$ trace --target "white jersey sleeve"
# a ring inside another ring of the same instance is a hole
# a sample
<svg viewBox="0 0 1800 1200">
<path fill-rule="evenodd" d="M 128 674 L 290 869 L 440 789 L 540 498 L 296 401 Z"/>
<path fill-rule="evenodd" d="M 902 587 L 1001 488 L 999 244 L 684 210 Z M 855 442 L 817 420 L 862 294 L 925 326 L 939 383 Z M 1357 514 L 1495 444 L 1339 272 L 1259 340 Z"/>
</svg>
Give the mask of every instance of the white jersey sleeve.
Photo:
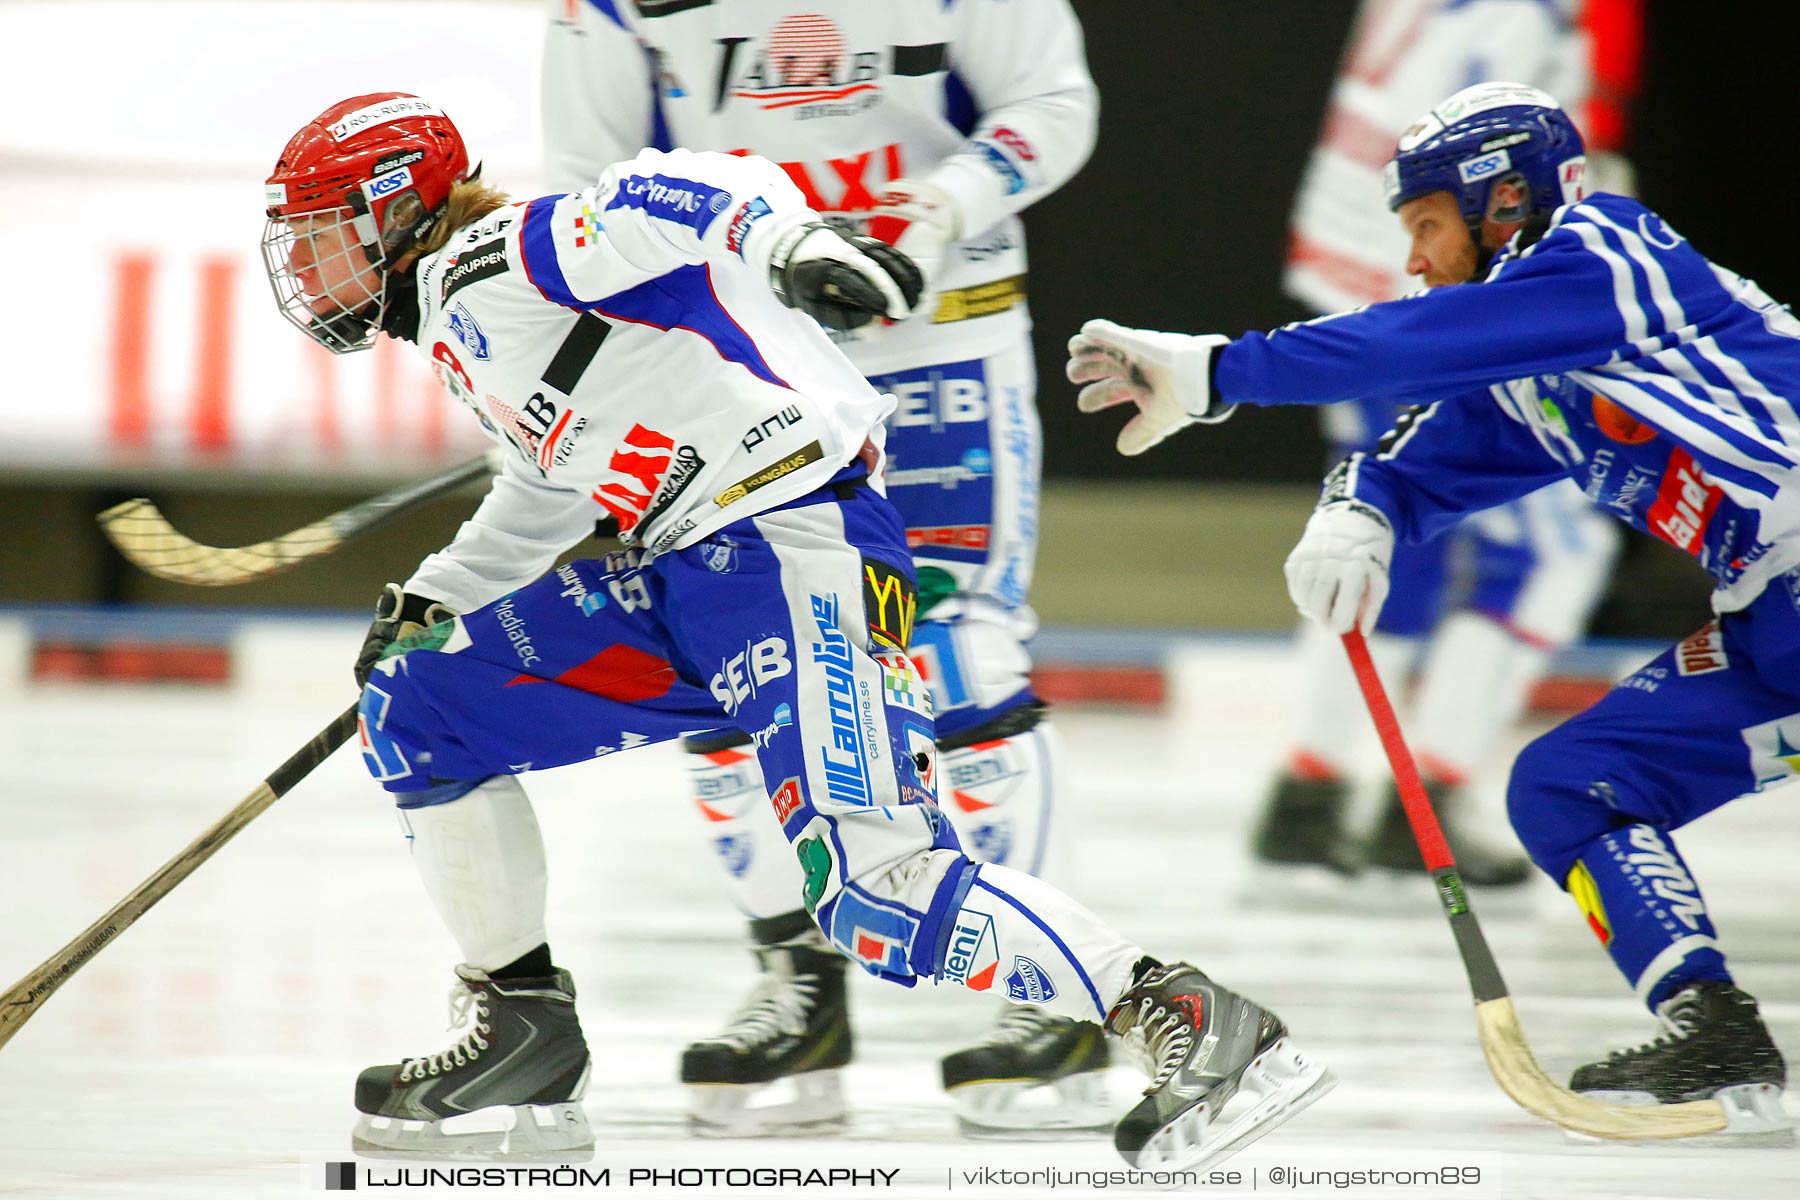
<svg viewBox="0 0 1800 1200">
<path fill-rule="evenodd" d="M 508 455 L 484 499 L 447 547 L 428 556 L 403 586 L 406 591 L 440 601 L 458 612 L 469 612 L 527 584 L 549 569 L 560 554 L 594 532 L 596 511 L 587 494 L 553 484 L 526 468 L 521 460 Z"/>
<path fill-rule="evenodd" d="M 552 18 L 546 30 L 541 87 L 541 102 L 546 169 L 551 187 L 572 192 L 593 185 L 607 166 L 632 158 L 655 141 L 656 107 L 651 55 L 624 23 L 624 16 L 612 16 L 584 0 L 548 0 Z"/>
<path fill-rule="evenodd" d="M 1008 4 L 963 0 L 952 9 L 955 34 L 950 51 L 952 72 L 968 89 L 980 117 L 964 147 L 937 164 L 925 177 L 958 198 L 966 234 L 984 230 L 1029 206 L 1070 179 L 1091 156 L 1097 136 L 1099 97 L 1086 63 L 1082 30 L 1067 0 L 1014 0 Z"/>
</svg>

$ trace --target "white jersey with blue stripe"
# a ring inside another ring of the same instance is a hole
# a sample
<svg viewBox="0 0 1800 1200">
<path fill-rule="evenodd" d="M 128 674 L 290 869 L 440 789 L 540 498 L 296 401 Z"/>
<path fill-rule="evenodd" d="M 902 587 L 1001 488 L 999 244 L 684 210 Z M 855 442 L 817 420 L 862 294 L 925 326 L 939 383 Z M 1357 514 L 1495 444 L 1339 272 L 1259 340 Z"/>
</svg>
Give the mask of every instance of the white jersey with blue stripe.
<svg viewBox="0 0 1800 1200">
<path fill-rule="evenodd" d="M 812 320 L 778 303 L 769 287 L 769 252 L 782 233 L 817 217 L 779 167 L 765 159 L 652 150 L 608 169 L 593 188 L 507 206 L 474 223 L 417 267 L 421 320 L 417 345 L 448 389 L 510 453 L 490 493 L 450 546 L 426 559 L 405 587 L 464 611 L 496 599 L 544 572 L 563 550 L 592 532 L 596 519 L 614 517 L 623 540 L 655 552 L 693 544 L 718 528 L 815 490 L 861 454 L 877 466 L 893 398 L 876 393 Z"/>
<path fill-rule="evenodd" d="M 1707 260 L 1663 219 L 1632 199 L 1600 194 L 1555 212 L 1549 231 L 1529 247 L 1510 246 L 1480 283 L 1440 287 L 1423 294 L 1235 340 L 1215 360 L 1215 383 L 1224 401 L 1256 404 L 1327 404 L 1373 392 L 1431 406 L 1412 415 L 1373 455 L 1355 455 L 1328 483 L 1328 495 L 1352 495 L 1382 510 L 1402 539 L 1422 541 L 1468 513 L 1520 496 L 1564 474 L 1577 480 L 1596 504 L 1695 557 L 1716 579 L 1715 609 L 1729 612 L 1750 603 L 1768 580 L 1800 564 L 1800 322 L 1753 283 Z"/>
</svg>

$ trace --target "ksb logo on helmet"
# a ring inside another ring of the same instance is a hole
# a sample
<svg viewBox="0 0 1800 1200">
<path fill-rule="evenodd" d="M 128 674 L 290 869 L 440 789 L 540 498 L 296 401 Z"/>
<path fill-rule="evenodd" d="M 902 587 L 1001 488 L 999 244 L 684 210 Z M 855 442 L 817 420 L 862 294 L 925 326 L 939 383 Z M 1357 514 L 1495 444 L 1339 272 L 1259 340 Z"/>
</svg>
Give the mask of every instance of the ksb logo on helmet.
<svg viewBox="0 0 1800 1200">
<path fill-rule="evenodd" d="M 1503 149 L 1486 155 L 1459 164 L 1459 175 L 1464 183 L 1471 183 L 1508 168 L 1511 163 L 1509 153 Z"/>
<path fill-rule="evenodd" d="M 395 192 L 409 186 L 414 182 L 410 168 L 404 166 L 388 174 L 372 180 L 364 185 L 364 190 L 370 199 L 377 199 Z"/>
</svg>

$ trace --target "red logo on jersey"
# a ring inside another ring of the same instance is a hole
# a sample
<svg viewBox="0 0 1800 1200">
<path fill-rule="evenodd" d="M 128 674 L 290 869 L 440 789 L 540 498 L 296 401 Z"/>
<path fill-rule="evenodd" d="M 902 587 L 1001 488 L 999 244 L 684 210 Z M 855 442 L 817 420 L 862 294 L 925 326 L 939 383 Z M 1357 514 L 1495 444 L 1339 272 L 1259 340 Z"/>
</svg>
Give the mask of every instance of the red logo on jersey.
<svg viewBox="0 0 1800 1200">
<path fill-rule="evenodd" d="M 620 532 L 628 532 L 635 527 L 648 507 L 672 461 L 673 441 L 665 435 L 637 424 L 625 436 L 624 445 L 614 452 L 608 465 L 611 470 L 627 477 L 638 486 L 636 490 L 623 482 L 604 483 L 595 489 L 592 496 L 618 521 Z"/>
<path fill-rule="evenodd" d="M 1701 547 L 1703 536 L 1722 498 L 1722 491 L 1707 481 L 1699 464 L 1684 450 L 1678 447 L 1673 450 L 1656 499 L 1646 517 L 1649 532 L 1688 554 L 1697 553 Z"/>
<path fill-rule="evenodd" d="M 1007 147 L 1020 159 L 1027 162 L 1035 161 L 1035 154 L 1029 142 L 1022 136 L 1010 128 L 1002 127 L 993 130 L 990 136 Z"/>
<path fill-rule="evenodd" d="M 966 525 L 960 526 L 925 527 L 907 529 L 908 546 L 913 548 L 935 546 L 979 550 L 986 549 L 989 544 L 991 527 L 986 525 Z"/>
<path fill-rule="evenodd" d="M 787 779 L 771 794 L 771 802 L 779 823 L 784 825 L 801 806 L 802 800 L 797 777 Z"/>
<path fill-rule="evenodd" d="M 1701 675 L 1729 669 L 1729 661 L 1724 647 L 1719 621 L 1710 622 L 1678 644 L 1676 652 L 1677 669 L 1681 676 Z"/>
</svg>

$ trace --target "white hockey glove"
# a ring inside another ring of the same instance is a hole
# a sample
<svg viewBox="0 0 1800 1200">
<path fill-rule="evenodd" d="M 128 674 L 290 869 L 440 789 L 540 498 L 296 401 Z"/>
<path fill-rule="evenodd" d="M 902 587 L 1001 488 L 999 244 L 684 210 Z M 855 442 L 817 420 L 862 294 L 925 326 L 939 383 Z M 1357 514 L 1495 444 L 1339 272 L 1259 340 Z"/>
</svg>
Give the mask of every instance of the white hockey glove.
<svg viewBox="0 0 1800 1200">
<path fill-rule="evenodd" d="M 1211 363 L 1215 351 L 1231 340 L 1218 334 L 1193 336 L 1128 328 L 1105 320 L 1089 320 L 1069 343 L 1066 373 L 1071 382 L 1083 385 L 1077 399 L 1080 411 L 1089 413 L 1130 401 L 1139 411 L 1120 432 L 1116 445 L 1120 453 L 1131 457 L 1143 453 L 1188 424 L 1221 422 L 1236 409 L 1211 394 Z"/>
<path fill-rule="evenodd" d="M 909 315 L 923 288 L 918 268 L 902 253 L 872 237 L 844 235 L 823 222 L 812 222 L 784 233 L 771 253 L 770 282 L 776 297 L 786 306 L 800 310 L 831 330 L 857 329 L 880 316 L 899 321 Z"/>
<path fill-rule="evenodd" d="M 870 233 L 890 243 L 918 266 L 922 279 L 922 291 L 912 310 L 914 314 L 934 312 L 937 306 L 937 282 L 941 277 L 946 256 L 962 236 L 962 214 L 954 197 L 943 188 L 925 181 L 902 178 L 892 181 L 877 198 L 877 206 L 870 214 Z"/>
<path fill-rule="evenodd" d="M 1389 591 L 1389 569 L 1395 538 L 1387 519 L 1377 509 L 1359 501 L 1347 499 L 1326 502 L 1314 510 L 1297 545 L 1286 560 L 1285 569 L 1289 594 L 1299 611 L 1338 635 L 1358 626 L 1365 635 L 1372 630 Z"/>
</svg>

